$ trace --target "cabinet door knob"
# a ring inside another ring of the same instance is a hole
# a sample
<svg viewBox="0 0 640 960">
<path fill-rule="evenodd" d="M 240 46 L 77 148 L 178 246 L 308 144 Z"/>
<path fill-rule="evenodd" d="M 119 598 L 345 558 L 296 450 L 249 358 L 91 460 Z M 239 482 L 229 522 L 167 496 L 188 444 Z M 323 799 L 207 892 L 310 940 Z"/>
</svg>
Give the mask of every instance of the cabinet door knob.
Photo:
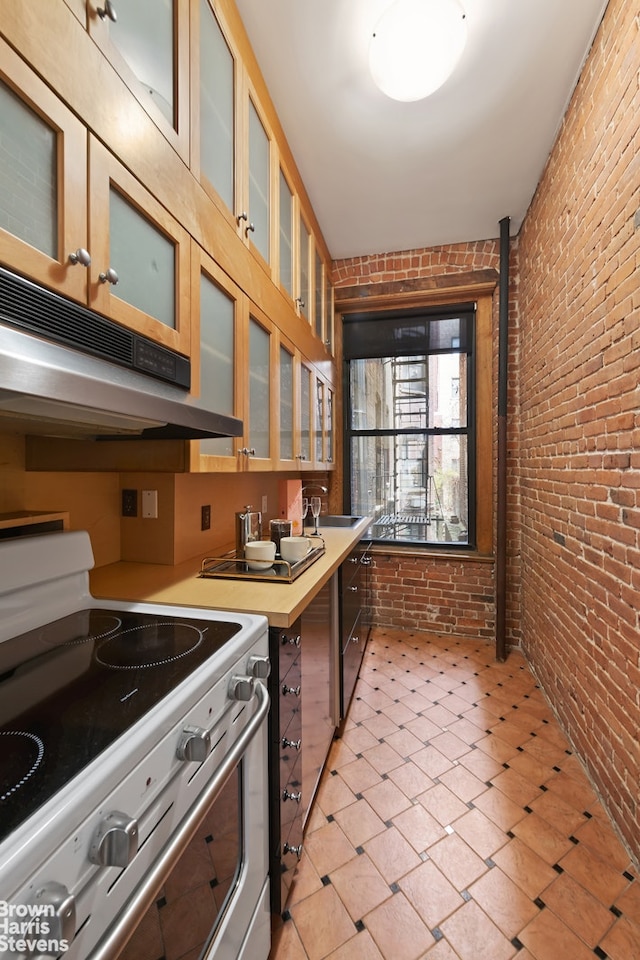
<svg viewBox="0 0 640 960">
<path fill-rule="evenodd" d="M 358 592 L 358 587 L 354 585 L 348 588 L 349 592 L 356 593 Z"/>
<path fill-rule="evenodd" d="M 68 259 L 71 264 L 80 264 L 85 267 L 88 267 L 91 263 L 91 257 L 88 251 L 84 248 L 80 247 L 74 253 L 70 253 Z"/>
<path fill-rule="evenodd" d="M 295 740 L 297 741 L 292 741 L 287 738 L 283 736 L 281 742 L 283 748 L 288 749 L 294 749 L 299 752 L 301 748 L 301 739 Z"/>
<path fill-rule="evenodd" d="M 285 788 L 282 793 L 282 801 L 291 800 L 297 802 L 295 803 L 300 803 L 301 799 L 301 792 L 290 792 Z"/>
<path fill-rule="evenodd" d="M 109 268 L 104 272 L 99 273 L 99 281 L 103 283 L 107 282 L 115 286 L 119 282 L 119 278 L 117 273 L 114 268 Z"/>
<path fill-rule="evenodd" d="M 247 457 L 251 456 L 255 456 L 255 448 L 252 448 L 244 447 L 240 449 L 240 453 Z"/>
<path fill-rule="evenodd" d="M 286 634 L 281 634 L 281 645 L 293 645 L 300 648 L 301 642 L 301 635 L 289 636 Z"/>
<path fill-rule="evenodd" d="M 302 844 L 296 845 L 291 845 L 285 842 L 283 846 L 283 854 L 285 855 L 289 853 L 292 853 L 297 856 L 298 861 L 301 857 L 303 846 Z"/>
<path fill-rule="evenodd" d="M 255 226 L 253 222 L 250 222 L 245 228 L 245 234 L 247 237 L 249 232 L 255 232 Z"/>
<path fill-rule="evenodd" d="M 96 10 L 99 17 L 103 20 L 106 18 L 113 22 L 117 22 L 117 14 L 111 0 L 104 0 L 104 7 Z"/>
<path fill-rule="evenodd" d="M 288 684 L 282 684 L 282 694 L 285 695 L 290 694 L 296 696 L 300 696 L 301 689 L 300 685 L 293 687 L 286 685 Z"/>
</svg>

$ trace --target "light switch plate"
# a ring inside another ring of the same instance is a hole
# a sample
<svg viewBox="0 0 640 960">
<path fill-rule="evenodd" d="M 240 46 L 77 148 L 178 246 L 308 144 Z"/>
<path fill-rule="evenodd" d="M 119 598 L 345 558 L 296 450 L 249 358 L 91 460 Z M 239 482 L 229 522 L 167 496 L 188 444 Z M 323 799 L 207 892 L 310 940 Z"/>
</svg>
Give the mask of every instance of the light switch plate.
<svg viewBox="0 0 640 960">
<path fill-rule="evenodd" d="M 154 519 L 158 517 L 158 490 L 142 490 L 142 517 Z"/>
</svg>

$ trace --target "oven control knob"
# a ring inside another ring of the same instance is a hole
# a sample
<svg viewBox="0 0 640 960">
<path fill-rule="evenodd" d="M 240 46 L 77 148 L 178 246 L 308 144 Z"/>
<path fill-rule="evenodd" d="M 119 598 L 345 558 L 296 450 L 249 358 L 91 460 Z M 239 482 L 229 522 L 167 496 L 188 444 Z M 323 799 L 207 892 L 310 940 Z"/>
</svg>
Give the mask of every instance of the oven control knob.
<svg viewBox="0 0 640 960">
<path fill-rule="evenodd" d="M 132 860 L 137 852 L 138 846 L 138 824 L 136 819 L 117 811 L 113 811 L 104 818 L 96 831 L 90 849 L 89 856 L 90 862 L 103 866 L 126 867 Z"/>
<path fill-rule="evenodd" d="M 248 701 L 253 698 L 254 692 L 255 681 L 253 677 L 238 675 L 234 675 L 230 678 L 228 693 L 230 699 L 238 701 Z"/>
<path fill-rule="evenodd" d="M 75 898 L 64 885 L 56 882 L 49 882 L 38 890 L 35 897 L 37 905 L 41 910 L 41 915 L 47 918 L 48 928 L 47 938 L 57 941 L 65 940 L 70 942 L 74 937 L 76 930 L 76 902 Z"/>
<path fill-rule="evenodd" d="M 264 656 L 253 655 L 248 658 L 247 667 L 247 673 L 251 676 L 257 679 L 266 679 L 270 676 L 271 666 L 269 658 Z"/>
<path fill-rule="evenodd" d="M 179 760 L 203 762 L 208 756 L 211 746 L 211 740 L 209 731 L 201 727 L 190 725 L 186 725 L 181 733 L 176 753 Z"/>
</svg>

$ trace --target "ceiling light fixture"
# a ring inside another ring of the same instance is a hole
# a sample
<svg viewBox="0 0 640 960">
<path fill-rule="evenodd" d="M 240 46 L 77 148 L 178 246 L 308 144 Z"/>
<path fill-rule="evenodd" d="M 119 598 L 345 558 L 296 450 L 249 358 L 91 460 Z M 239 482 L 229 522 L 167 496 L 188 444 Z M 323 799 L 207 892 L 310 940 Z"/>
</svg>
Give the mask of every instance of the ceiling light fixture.
<svg viewBox="0 0 640 960">
<path fill-rule="evenodd" d="M 376 85 L 390 98 L 402 101 L 415 101 L 427 97 L 439 88 L 451 75 L 464 49 L 467 31 L 464 11 L 457 0 L 395 0 L 378 21 L 371 39 L 369 51 L 369 67 Z"/>
</svg>

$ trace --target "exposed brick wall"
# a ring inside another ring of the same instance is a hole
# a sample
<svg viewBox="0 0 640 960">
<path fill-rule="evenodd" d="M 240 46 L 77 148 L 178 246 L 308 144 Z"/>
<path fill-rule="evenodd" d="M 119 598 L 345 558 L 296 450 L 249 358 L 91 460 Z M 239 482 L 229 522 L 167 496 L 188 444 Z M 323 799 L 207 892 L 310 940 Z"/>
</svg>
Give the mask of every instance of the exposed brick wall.
<svg viewBox="0 0 640 960">
<path fill-rule="evenodd" d="M 522 646 L 633 854 L 640 861 L 640 415 L 640 229 L 635 221 L 640 203 L 640 44 L 638 6 L 625 0 L 611 1 L 519 238 L 520 408 L 520 482 L 522 530 Z"/>
<path fill-rule="evenodd" d="M 362 284 L 369 284 L 445 275 L 499 267 L 499 246 L 495 239 L 470 243 L 462 243 L 390 253 L 382 253 L 334 261 L 332 265 L 332 276 L 335 288 Z"/>
<path fill-rule="evenodd" d="M 381 553 L 376 555 L 372 573 L 373 617 L 375 624 L 414 627 L 421 622 L 428 623 L 429 629 L 461 636 L 486 637 L 488 641 L 495 637 L 494 564 L 465 558 L 455 559 L 424 554 L 416 557 Z M 333 278 L 336 288 L 380 284 L 416 278 L 430 278 L 490 269 L 499 270 L 499 241 L 493 240 L 446 245 L 430 248 L 350 258 L 333 262 Z M 507 620 L 509 643 L 519 643 L 518 612 L 519 608 L 518 579 L 511 576 L 512 593 Z M 517 519 L 514 515 L 509 525 L 513 542 L 511 553 L 518 558 Z M 494 327 L 496 334 L 495 381 L 497 386 L 497 338 L 498 294 L 494 299 Z M 495 388 L 494 406 L 498 394 Z"/>
<path fill-rule="evenodd" d="M 493 563 L 459 558 L 436 558 L 420 556 L 393 555 L 375 552 L 370 570 L 372 602 L 372 623 L 415 629 L 423 628 L 435 633 L 448 633 L 461 637 L 493 639 L 495 628 Z"/>
</svg>

